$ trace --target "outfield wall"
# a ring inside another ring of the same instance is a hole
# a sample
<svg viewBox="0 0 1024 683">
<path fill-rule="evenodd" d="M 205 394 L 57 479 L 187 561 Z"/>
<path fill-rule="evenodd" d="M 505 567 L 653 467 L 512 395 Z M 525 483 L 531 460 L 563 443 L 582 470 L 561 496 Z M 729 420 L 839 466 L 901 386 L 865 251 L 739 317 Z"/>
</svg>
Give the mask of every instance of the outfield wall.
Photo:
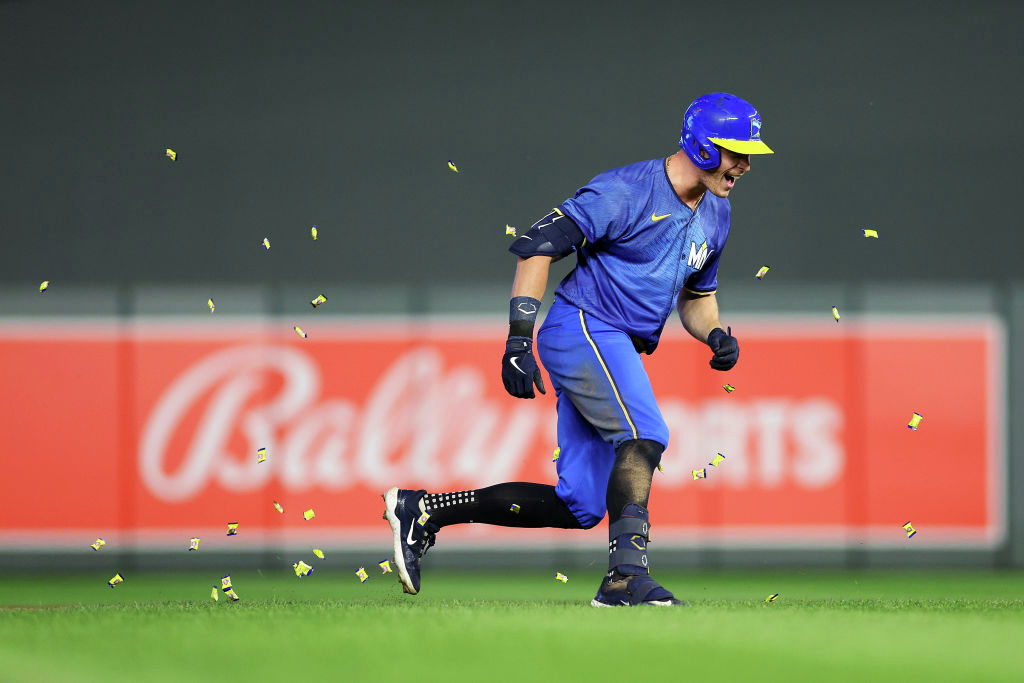
<svg viewBox="0 0 1024 683">
<path fill-rule="evenodd" d="M 0 521 L 0 566 L 45 566 L 56 558 L 86 551 L 96 536 L 106 539 L 108 551 L 154 558 L 185 551 L 190 537 L 202 537 L 202 554 L 243 553 L 258 559 L 281 549 L 317 547 L 373 552 L 388 548 L 378 494 L 391 485 L 454 491 L 510 480 L 554 482 L 554 396 L 524 402 L 506 396 L 496 375 L 505 321 L 484 312 L 501 292 L 481 290 L 394 292 L 388 316 L 335 315 L 352 289 L 342 284 L 328 288 L 329 303 L 314 312 L 294 287 L 235 289 L 211 286 L 32 293 L 8 291 L 0 324 L 1 432 L 6 436 L 0 494 L 8 509 Z M 673 436 L 650 498 L 655 547 L 685 563 L 818 563 L 861 566 L 928 562 L 1020 565 L 1019 512 L 1012 501 L 1020 469 L 1008 458 L 1020 436 L 1009 433 L 1013 381 L 1021 376 L 1012 345 L 1024 318 L 1022 289 L 858 286 L 791 289 L 761 286 L 723 286 L 723 315 L 741 341 L 741 362 L 729 374 L 707 368 L 705 350 L 672 324 L 659 351 L 645 362 Z M 604 525 L 587 533 L 463 526 L 441 536 L 449 552 L 520 549 L 519 563 L 575 554 L 587 558 L 603 546 Z M 913 411 L 924 415 L 917 431 L 906 428 Z M 214 295 L 217 311 L 204 313 L 207 295 Z M 228 522 L 239 522 L 238 535 L 225 536 Z M 918 533 L 909 540 L 902 527 L 909 520 Z M 717 468 L 708 465 L 717 452 L 726 458 Z"/>
</svg>

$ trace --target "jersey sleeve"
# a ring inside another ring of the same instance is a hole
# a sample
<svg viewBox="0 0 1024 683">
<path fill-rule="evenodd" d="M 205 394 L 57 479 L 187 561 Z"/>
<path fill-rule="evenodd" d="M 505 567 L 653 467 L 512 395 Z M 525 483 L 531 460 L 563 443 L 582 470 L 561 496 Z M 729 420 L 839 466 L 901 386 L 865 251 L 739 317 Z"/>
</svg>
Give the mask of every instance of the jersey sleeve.
<svg viewBox="0 0 1024 683">
<path fill-rule="evenodd" d="M 721 251 L 717 251 L 710 256 L 704 268 L 692 274 L 687 280 L 684 286 L 686 290 L 694 294 L 702 295 L 713 294 L 718 288 L 717 275 Z"/>
<path fill-rule="evenodd" d="M 604 240 L 616 240 L 626 228 L 625 217 L 629 215 L 629 196 L 620 180 L 613 178 L 605 178 L 602 173 L 577 191 L 574 196 L 561 204 L 558 208 L 578 225 L 589 243 L 594 244 Z"/>
</svg>

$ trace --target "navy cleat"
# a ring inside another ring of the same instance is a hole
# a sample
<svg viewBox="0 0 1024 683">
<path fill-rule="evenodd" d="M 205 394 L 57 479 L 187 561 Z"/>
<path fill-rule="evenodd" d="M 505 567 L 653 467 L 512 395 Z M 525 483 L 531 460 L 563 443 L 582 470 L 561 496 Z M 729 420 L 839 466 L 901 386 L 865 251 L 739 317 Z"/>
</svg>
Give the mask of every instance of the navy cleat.
<svg viewBox="0 0 1024 683">
<path fill-rule="evenodd" d="M 646 605 L 655 606 L 670 606 L 674 605 L 689 606 L 686 602 L 676 599 L 674 595 L 647 574 L 637 575 L 623 575 L 614 570 L 606 575 L 591 603 L 595 607 L 610 607 Z"/>
<path fill-rule="evenodd" d="M 421 560 L 428 548 L 434 545 L 437 526 L 431 523 L 420 524 L 421 517 L 426 512 L 423 501 L 426 490 L 414 491 L 393 487 L 382 495 L 386 505 L 384 517 L 391 525 L 394 539 L 394 558 L 399 580 L 405 592 L 411 594 L 418 594 L 420 587 L 420 570 Z"/>
</svg>

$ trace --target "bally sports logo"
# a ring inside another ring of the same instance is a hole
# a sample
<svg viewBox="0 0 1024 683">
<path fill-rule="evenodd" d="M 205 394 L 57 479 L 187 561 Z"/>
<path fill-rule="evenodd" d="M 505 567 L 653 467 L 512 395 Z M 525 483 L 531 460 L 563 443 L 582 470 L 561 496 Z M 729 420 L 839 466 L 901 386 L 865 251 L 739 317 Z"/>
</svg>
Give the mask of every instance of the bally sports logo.
<svg viewBox="0 0 1024 683">
<path fill-rule="evenodd" d="M 355 488 L 380 489 L 408 480 L 436 490 L 461 485 L 476 486 L 518 479 L 551 482 L 555 476 L 549 456 L 556 442 L 553 404 L 507 398 L 485 361 L 446 365 L 440 346 L 410 346 L 383 359 L 365 395 L 324 396 L 322 358 L 291 345 L 244 345 L 216 351 L 184 370 L 165 388 L 144 422 L 138 454 L 141 479 L 153 496 L 168 503 L 193 499 L 212 483 L 237 494 L 260 489 L 273 482 L 295 492 L 317 487 L 331 492 Z M 787 486 L 813 490 L 833 485 L 843 474 L 845 459 L 842 441 L 843 415 L 839 406 L 827 397 L 739 399 L 735 396 L 696 401 L 659 391 L 663 412 L 672 436 L 663 460 L 666 470 L 658 475 L 659 487 L 693 486 L 690 471 L 716 452 L 728 453 L 728 466 L 700 485 L 709 489 L 774 489 Z M 254 453 L 265 446 L 272 457 L 259 464 Z M 184 417 L 199 414 L 187 426 Z M 172 452 L 172 442 L 185 452 Z M 269 396 L 265 387 L 277 387 Z"/>
</svg>

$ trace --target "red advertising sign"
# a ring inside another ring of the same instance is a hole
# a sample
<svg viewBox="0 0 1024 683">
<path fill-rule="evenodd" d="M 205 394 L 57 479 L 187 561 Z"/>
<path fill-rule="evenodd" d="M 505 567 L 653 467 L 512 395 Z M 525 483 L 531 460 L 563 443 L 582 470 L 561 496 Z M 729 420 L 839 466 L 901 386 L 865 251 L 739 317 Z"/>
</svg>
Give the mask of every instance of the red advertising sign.
<svg viewBox="0 0 1024 683">
<path fill-rule="evenodd" d="M 204 536 L 203 548 L 306 544 L 387 545 L 390 531 L 381 518 L 381 493 L 392 485 L 438 491 L 476 488 L 504 481 L 554 482 L 554 396 L 524 402 L 505 395 L 498 372 L 505 325 L 461 320 L 371 322 L 323 317 L 300 338 L 285 320 L 212 323 L 195 319 L 92 323 L 61 321 L 0 324 L 1 428 L 4 438 L 0 547 L 83 547 L 96 538 L 134 547 L 185 548 L 191 536 Z M 1005 532 L 1003 332 L 996 318 L 843 319 L 841 324 L 825 320 L 732 318 L 742 349 L 739 365 L 727 374 L 709 369 L 707 348 L 675 330 L 645 362 L 672 436 L 650 500 L 653 536 L 659 547 L 700 544 L 739 547 L 887 546 L 908 542 L 902 525 L 910 520 L 919 532 L 912 542 L 925 547 L 995 547 Z M 570 545 L 599 543 L 600 532 L 506 529 L 467 524 L 442 531 L 445 545 Z M 915 411 L 923 417 L 916 431 L 906 427 Z M 238 522 L 238 535 L 226 537 L 227 523 Z M 692 470 L 707 469 L 707 477 L 694 481 Z M 718 452 L 726 457 L 717 467 L 708 465 Z"/>
</svg>

